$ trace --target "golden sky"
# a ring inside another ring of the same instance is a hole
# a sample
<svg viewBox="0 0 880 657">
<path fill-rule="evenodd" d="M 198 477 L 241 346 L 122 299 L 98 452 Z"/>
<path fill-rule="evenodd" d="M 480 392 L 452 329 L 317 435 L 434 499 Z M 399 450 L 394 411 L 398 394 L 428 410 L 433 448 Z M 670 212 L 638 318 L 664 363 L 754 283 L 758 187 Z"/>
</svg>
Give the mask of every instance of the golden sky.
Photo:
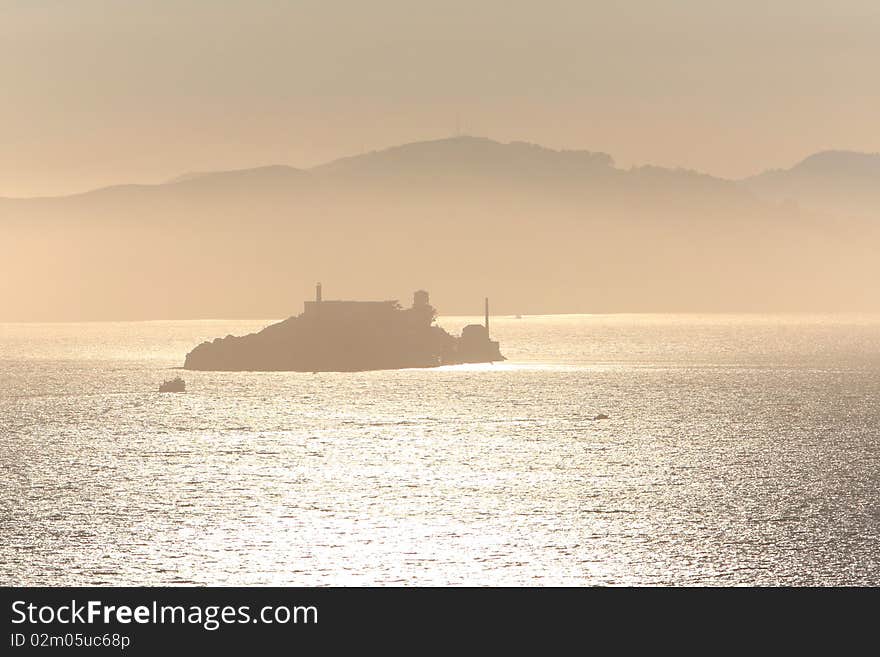
<svg viewBox="0 0 880 657">
<path fill-rule="evenodd" d="M 67 193 L 119 182 L 156 182 L 190 170 L 237 168 L 274 163 L 308 166 L 344 155 L 455 133 L 457 116 L 464 131 L 504 141 L 525 140 L 555 147 L 608 151 L 621 166 L 646 163 L 692 168 L 727 177 L 745 176 L 771 167 L 787 167 L 812 152 L 832 148 L 880 152 L 880 4 L 875 0 L 637 0 L 628 2 L 476 0 L 305 0 L 285 2 L 262 0 L 0 0 L 0 196 L 20 196 Z"/>
</svg>

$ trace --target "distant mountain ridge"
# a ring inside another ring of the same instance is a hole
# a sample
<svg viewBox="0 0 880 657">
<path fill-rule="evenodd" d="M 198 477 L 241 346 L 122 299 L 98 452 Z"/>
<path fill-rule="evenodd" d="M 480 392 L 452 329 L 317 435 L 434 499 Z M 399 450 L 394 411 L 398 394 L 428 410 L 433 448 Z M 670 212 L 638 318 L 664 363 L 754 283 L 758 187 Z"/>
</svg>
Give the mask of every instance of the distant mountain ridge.
<svg viewBox="0 0 880 657">
<path fill-rule="evenodd" d="M 819 155 L 791 168 L 736 182 L 689 170 L 647 166 L 622 169 L 605 153 L 557 150 L 522 142 L 503 143 L 474 136 L 413 143 L 361 154 L 308 169 L 277 165 L 238 170 L 189 173 L 156 185 L 120 185 L 64 197 L 0 200 L 0 320 L 286 317 L 297 313 L 318 279 L 343 298 L 371 299 L 379 291 L 405 298 L 413 288 L 425 288 L 450 314 L 467 312 L 486 295 L 493 297 L 493 308 L 505 313 L 880 309 L 880 292 L 863 281 L 880 279 L 880 222 L 875 219 L 873 156 Z M 828 173 L 842 162 L 861 173 L 837 177 Z"/>
<path fill-rule="evenodd" d="M 502 143 L 483 137 L 460 136 L 451 138 L 416 142 L 344 157 L 308 168 L 298 168 L 280 164 L 225 170 L 187 172 L 158 183 L 124 183 L 56 196 L 0 198 L 0 201 L 35 201 L 76 197 L 106 193 L 117 193 L 121 190 L 160 190 L 171 187 L 179 189 L 200 187 L 216 183 L 225 185 L 285 183 L 308 176 L 327 178 L 337 177 L 374 179 L 395 176 L 410 178 L 428 176 L 452 176 L 460 178 L 479 176 L 501 177 L 538 175 L 543 177 L 587 175 L 615 171 L 613 158 L 605 153 L 582 150 L 556 150 L 525 142 Z"/>
<path fill-rule="evenodd" d="M 530 143 L 517 141 L 504 143 L 481 137 L 462 136 L 453 138 L 417 142 L 339 159 L 310 169 L 310 171 L 322 174 L 375 175 L 450 174 L 457 175 L 479 173 L 531 175 L 551 172 L 558 175 L 565 173 L 594 173 L 614 168 L 613 158 L 605 153 L 577 150 L 556 150 Z"/>
<path fill-rule="evenodd" d="M 607 153 L 582 150 L 557 150 L 522 141 L 504 143 L 481 137 L 462 136 L 450 138 L 415 142 L 345 157 L 307 168 L 297 168 L 280 164 L 228 170 L 188 172 L 154 184 L 121 184 L 60 196 L 6 199 L 20 201 L 63 198 L 131 190 L 159 189 L 171 186 L 198 188 L 218 184 L 222 185 L 285 184 L 310 176 L 355 178 L 380 180 L 392 177 L 414 178 L 432 176 L 464 178 L 478 176 L 493 178 L 522 178 L 537 177 L 541 183 L 549 178 L 610 177 L 616 175 L 634 174 L 645 179 L 672 181 L 678 179 L 702 180 L 704 184 L 716 183 L 722 187 L 733 182 L 761 198 L 775 202 L 792 201 L 824 211 L 876 211 L 875 203 L 880 203 L 880 154 L 838 150 L 823 151 L 811 155 L 787 169 L 772 169 L 738 181 L 733 181 L 697 171 L 651 165 L 637 166 L 627 170 L 616 168 L 613 157 Z"/>
<path fill-rule="evenodd" d="M 856 214 L 880 218 L 880 154 L 835 150 L 830 150 L 813 154 L 788 169 L 771 170 L 746 179 L 742 183 L 745 187 L 759 196 L 768 200 L 792 202 L 826 212 Z"/>
<path fill-rule="evenodd" d="M 795 170 L 810 171 L 816 173 L 840 175 L 880 175 L 880 153 L 868 153 L 852 151 L 830 150 L 814 154 L 806 158 L 791 169 Z"/>
</svg>

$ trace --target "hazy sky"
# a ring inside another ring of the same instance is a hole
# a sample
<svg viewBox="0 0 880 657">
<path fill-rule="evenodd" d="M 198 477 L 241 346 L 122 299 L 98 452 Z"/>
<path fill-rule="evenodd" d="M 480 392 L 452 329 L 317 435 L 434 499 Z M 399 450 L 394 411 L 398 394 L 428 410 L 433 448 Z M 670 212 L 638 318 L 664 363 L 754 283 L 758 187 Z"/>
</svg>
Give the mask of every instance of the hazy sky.
<svg viewBox="0 0 880 657">
<path fill-rule="evenodd" d="M 745 176 L 764 168 L 787 166 L 816 150 L 831 148 L 880 151 L 880 3 L 875 0 L 637 0 L 616 2 L 483 0 L 307 0 L 286 2 L 263 0 L 0 0 L 0 196 L 65 193 L 118 182 L 155 182 L 189 170 L 236 168 L 275 163 L 307 166 L 340 156 L 410 141 L 452 135 L 459 115 L 466 132 L 506 141 L 520 139 L 550 146 L 607 151 L 622 165 L 649 163 L 693 168 L 724 176 Z"/>
</svg>

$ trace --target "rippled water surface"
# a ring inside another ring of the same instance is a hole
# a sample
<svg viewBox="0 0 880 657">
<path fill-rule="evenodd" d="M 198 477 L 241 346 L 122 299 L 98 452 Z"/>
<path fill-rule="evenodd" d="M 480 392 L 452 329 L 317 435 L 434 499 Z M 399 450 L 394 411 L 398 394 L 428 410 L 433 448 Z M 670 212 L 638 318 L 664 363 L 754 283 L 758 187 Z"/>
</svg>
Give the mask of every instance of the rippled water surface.
<svg viewBox="0 0 880 657">
<path fill-rule="evenodd" d="M 204 339 L 256 330 L 268 322 L 217 321 L 61 324 L 0 324 L 0 584 L 216 584 L 880 584 L 880 317 L 618 316 L 497 317 L 492 330 L 509 359 L 504 364 L 346 374 L 184 372 L 186 394 L 158 394 L 158 383 L 174 376 L 187 351 Z M 448 317 L 440 323 L 455 332 L 472 319 Z"/>
</svg>

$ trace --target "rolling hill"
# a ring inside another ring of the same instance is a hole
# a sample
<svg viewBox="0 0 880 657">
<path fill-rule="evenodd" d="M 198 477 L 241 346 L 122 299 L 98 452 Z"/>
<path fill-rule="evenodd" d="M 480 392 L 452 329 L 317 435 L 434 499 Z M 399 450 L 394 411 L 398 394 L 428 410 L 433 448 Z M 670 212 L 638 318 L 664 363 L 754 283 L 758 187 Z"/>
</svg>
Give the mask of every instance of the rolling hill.
<svg viewBox="0 0 880 657">
<path fill-rule="evenodd" d="M 829 191 L 812 209 L 807 178 L 818 175 L 831 189 L 835 169 L 842 180 L 870 179 L 870 165 L 824 155 L 792 169 L 737 182 L 690 171 L 654 167 L 616 168 L 610 155 L 585 151 L 559 151 L 521 142 L 503 143 L 481 138 L 459 137 L 411 144 L 345 158 L 311 169 L 271 166 L 244 170 L 186 174 L 160 185 L 122 185 L 65 197 L 0 200 L 0 320 L 83 320 L 219 317 L 284 317 L 298 313 L 317 279 L 324 282 L 328 297 L 407 299 L 413 289 L 426 288 L 443 313 L 479 312 L 480 299 L 488 294 L 499 313 L 719 311 L 880 310 L 880 293 L 870 284 L 880 273 L 875 254 L 880 243 L 879 221 L 834 203 Z M 859 201 L 870 209 L 869 183 Z M 797 205 L 784 200 L 799 193 Z"/>
</svg>

